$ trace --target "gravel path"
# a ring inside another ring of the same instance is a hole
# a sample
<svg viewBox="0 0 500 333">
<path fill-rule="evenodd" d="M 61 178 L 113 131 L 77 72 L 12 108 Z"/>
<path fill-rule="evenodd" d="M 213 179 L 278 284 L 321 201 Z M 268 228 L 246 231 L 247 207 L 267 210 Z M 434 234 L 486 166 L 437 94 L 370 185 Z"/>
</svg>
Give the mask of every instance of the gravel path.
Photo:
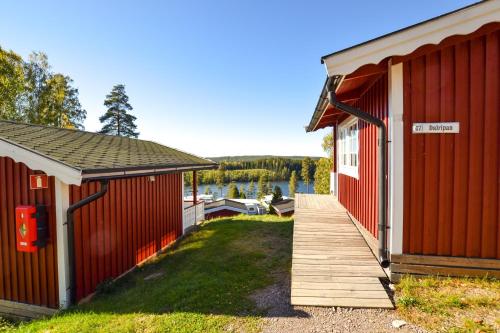
<svg viewBox="0 0 500 333">
<path fill-rule="evenodd" d="M 394 310 L 372 309 L 357 309 L 326 307 L 292 307 L 290 304 L 290 286 L 289 277 L 285 276 L 284 278 L 278 280 L 284 282 L 272 285 L 254 294 L 252 298 L 256 303 L 258 308 L 267 312 L 262 325 L 262 332 L 267 333 L 296 332 L 304 333 L 309 332 L 364 332 L 425 332 L 425 330 L 415 326 L 407 324 L 398 329 L 392 326 L 393 320 L 398 320 L 397 314 Z"/>
</svg>

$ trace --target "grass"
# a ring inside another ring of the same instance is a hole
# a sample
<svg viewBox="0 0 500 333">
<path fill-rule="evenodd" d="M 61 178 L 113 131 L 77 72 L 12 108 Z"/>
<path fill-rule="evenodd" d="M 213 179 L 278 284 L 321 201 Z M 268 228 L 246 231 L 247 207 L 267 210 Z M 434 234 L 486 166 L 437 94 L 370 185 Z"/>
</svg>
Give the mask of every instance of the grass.
<svg viewBox="0 0 500 333">
<path fill-rule="evenodd" d="M 457 333 L 468 332 L 500 332 L 500 280 L 484 278 L 441 278 L 433 277 L 417 278 L 406 275 L 396 287 L 397 310 L 403 318 L 410 322 L 414 323 L 432 331 Z"/>
<path fill-rule="evenodd" d="M 78 306 L 49 319 L 43 319 L 21 324 L 11 324 L 0 321 L 0 331 L 11 332 L 187 332 L 254 331 L 258 330 L 259 314 L 249 296 L 257 290 L 273 283 L 276 272 L 289 270 L 291 262 L 291 249 L 292 219 L 273 216 L 241 216 L 217 219 L 204 224 L 199 230 L 182 241 L 179 246 L 116 282 L 104 285 L 90 303 Z M 164 274 L 152 280 L 144 279 L 156 273 Z"/>
</svg>

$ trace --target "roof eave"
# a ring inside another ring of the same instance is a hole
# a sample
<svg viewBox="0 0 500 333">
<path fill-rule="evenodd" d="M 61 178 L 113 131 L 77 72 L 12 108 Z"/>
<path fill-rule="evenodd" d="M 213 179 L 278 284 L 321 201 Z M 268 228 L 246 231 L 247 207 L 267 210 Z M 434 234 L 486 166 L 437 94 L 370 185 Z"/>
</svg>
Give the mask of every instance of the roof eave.
<svg viewBox="0 0 500 333">
<path fill-rule="evenodd" d="M 438 44 L 447 37 L 454 35 L 467 35 L 477 30 L 487 23 L 500 22 L 500 1 L 483 1 L 447 14 L 442 15 L 435 18 L 397 31 L 331 54 L 321 58 L 322 63 L 324 63 L 329 77 L 340 75 L 347 75 L 364 65 L 371 64 L 378 64 L 383 60 L 389 57 L 409 54 L 422 45 L 431 44 Z"/>
<path fill-rule="evenodd" d="M 13 142 L 4 138 L 0 138 L 0 156 L 12 158 L 13 160 L 24 164 L 33 170 L 41 170 L 49 176 L 55 176 L 63 182 L 69 185 L 80 185 L 82 180 L 82 171 L 73 167 L 51 158 L 43 154 Z"/>
<path fill-rule="evenodd" d="M 127 178 L 143 176 L 158 175 L 163 174 L 183 172 L 215 169 L 219 166 L 215 164 L 200 165 L 195 165 L 164 166 L 152 167 L 140 167 L 116 169 L 85 170 L 82 173 L 82 181 L 89 181 L 105 179 L 112 179 Z"/>
<path fill-rule="evenodd" d="M 340 85 L 342 81 L 342 76 L 336 76 L 331 79 L 327 78 L 325 81 L 314 112 L 310 120 L 309 124 L 305 128 L 307 133 L 316 131 L 318 124 L 322 117 L 328 105 L 327 98 L 327 84 L 331 84 L 333 90 L 336 90 Z"/>
</svg>

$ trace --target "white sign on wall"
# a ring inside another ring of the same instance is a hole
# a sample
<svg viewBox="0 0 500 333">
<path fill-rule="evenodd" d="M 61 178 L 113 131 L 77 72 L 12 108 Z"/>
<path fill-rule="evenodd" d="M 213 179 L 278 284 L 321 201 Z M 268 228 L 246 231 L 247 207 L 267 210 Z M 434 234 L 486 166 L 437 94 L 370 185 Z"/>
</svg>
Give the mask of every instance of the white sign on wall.
<svg viewBox="0 0 500 333">
<path fill-rule="evenodd" d="M 440 122 L 438 123 L 413 123 L 412 130 L 412 134 L 419 134 L 434 133 L 438 134 L 449 133 L 459 133 L 460 126 L 459 122 Z"/>
</svg>

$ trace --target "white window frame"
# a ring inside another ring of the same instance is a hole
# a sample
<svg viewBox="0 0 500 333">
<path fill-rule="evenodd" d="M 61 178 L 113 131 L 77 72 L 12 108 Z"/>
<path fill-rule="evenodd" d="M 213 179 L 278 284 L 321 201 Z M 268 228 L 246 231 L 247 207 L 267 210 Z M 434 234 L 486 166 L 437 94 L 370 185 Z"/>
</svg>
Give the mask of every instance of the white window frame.
<svg viewBox="0 0 500 333">
<path fill-rule="evenodd" d="M 351 116 L 339 125 L 338 130 L 337 146 L 338 148 L 338 173 L 346 175 L 358 179 L 359 179 L 359 123 L 357 118 Z M 355 136 L 352 136 L 353 127 L 355 127 Z"/>
</svg>

